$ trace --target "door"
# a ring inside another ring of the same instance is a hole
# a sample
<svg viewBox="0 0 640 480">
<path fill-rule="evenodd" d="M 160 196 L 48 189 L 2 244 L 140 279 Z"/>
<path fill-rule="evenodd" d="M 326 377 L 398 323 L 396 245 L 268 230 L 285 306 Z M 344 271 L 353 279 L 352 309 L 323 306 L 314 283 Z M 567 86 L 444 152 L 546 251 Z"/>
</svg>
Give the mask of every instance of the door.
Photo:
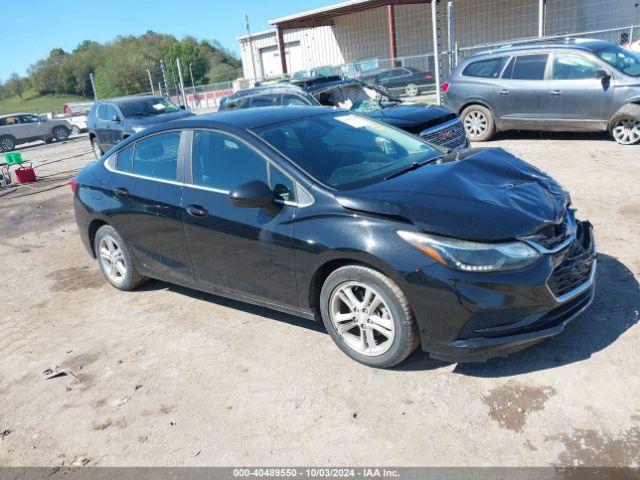
<svg viewBox="0 0 640 480">
<path fill-rule="evenodd" d="M 115 163 L 116 172 L 110 183 L 110 189 L 113 193 L 113 224 L 122 236 L 138 264 L 147 272 L 159 278 L 178 282 L 182 280 L 193 281 L 193 272 L 181 219 L 181 206 L 182 186 L 178 179 L 178 163 L 181 135 L 179 130 L 152 135 L 142 139 L 118 153 Z"/>
<path fill-rule="evenodd" d="M 206 285 L 280 304 L 294 307 L 298 306 L 297 291 L 293 266 L 293 220 L 296 207 L 293 203 L 294 182 L 286 175 L 268 162 L 265 157 L 242 140 L 223 132 L 200 130 L 193 133 L 191 172 L 192 186 L 185 186 L 183 201 L 183 218 L 189 249 L 193 262 L 196 280 Z M 271 208 L 245 208 L 232 205 L 229 198 L 229 192 L 242 184 L 258 180 L 269 183 L 280 198 L 279 202 Z"/>
<path fill-rule="evenodd" d="M 593 60 L 581 54 L 556 52 L 552 56 L 552 66 L 551 77 L 547 82 L 547 105 L 548 119 L 556 128 L 595 129 L 606 128 L 608 121 L 607 115 L 613 89 L 612 80 L 599 78 L 599 73 L 603 68 Z"/>
<path fill-rule="evenodd" d="M 41 141 L 43 136 L 43 131 L 40 117 L 32 114 L 23 114 L 25 115 L 20 115 L 21 127 L 25 138 L 39 138 Z"/>
<path fill-rule="evenodd" d="M 96 134 L 101 145 L 104 151 L 106 151 L 118 143 L 121 139 L 120 116 L 118 111 L 112 104 L 102 104 L 98 106 L 96 118 Z"/>
<path fill-rule="evenodd" d="M 511 58 L 500 79 L 494 82 L 494 96 L 495 114 L 499 118 L 501 128 L 540 128 L 545 122 L 548 91 L 545 81 L 548 58 L 548 54 L 517 55 Z"/>
</svg>

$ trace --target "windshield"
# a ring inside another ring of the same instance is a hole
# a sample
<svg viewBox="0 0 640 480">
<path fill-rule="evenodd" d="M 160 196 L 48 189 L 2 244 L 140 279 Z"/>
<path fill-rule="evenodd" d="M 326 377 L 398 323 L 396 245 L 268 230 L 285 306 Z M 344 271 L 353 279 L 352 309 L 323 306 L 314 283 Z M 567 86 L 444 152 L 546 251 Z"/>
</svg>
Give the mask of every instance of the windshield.
<svg viewBox="0 0 640 480">
<path fill-rule="evenodd" d="M 359 83 L 355 83 L 348 85 L 341 85 L 321 92 L 315 95 L 315 96 L 322 105 L 338 107 L 344 110 L 348 110 L 353 112 L 366 114 L 378 110 L 394 103 L 390 98 L 371 88 L 366 87 Z"/>
<path fill-rule="evenodd" d="M 434 146 L 426 143 L 413 136 L 362 116 L 342 112 L 310 117 L 256 129 L 256 133 L 267 142 L 316 179 L 327 186 L 340 190 L 355 188 L 378 182 L 416 162 L 420 162 L 443 155 L 443 151 Z"/>
<path fill-rule="evenodd" d="M 179 111 L 179 107 L 172 103 L 162 98 L 148 98 L 146 99 L 134 100 L 124 103 L 119 103 L 118 105 L 124 116 L 128 117 L 131 116 L 144 116 L 155 115 Z"/>
<path fill-rule="evenodd" d="M 631 51 L 616 45 L 607 47 L 596 52 L 601 59 L 627 75 L 636 77 L 640 77 L 640 54 Z"/>
</svg>

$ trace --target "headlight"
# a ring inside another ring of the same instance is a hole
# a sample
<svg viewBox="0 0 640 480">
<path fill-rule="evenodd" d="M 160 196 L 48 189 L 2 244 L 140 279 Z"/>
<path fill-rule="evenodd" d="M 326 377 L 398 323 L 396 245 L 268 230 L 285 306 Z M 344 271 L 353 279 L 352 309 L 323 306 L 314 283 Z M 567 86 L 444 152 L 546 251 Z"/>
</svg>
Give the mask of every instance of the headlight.
<svg viewBox="0 0 640 480">
<path fill-rule="evenodd" d="M 133 126 L 132 129 L 135 133 L 138 133 L 144 130 L 145 130 L 146 127 L 140 126 Z"/>
<path fill-rule="evenodd" d="M 540 254 L 526 243 L 517 241 L 500 243 L 481 243 L 428 234 L 404 231 L 398 231 L 399 236 L 413 245 L 424 253 L 443 265 L 466 271 L 498 271 L 518 269 L 529 265 L 539 258 Z"/>
</svg>

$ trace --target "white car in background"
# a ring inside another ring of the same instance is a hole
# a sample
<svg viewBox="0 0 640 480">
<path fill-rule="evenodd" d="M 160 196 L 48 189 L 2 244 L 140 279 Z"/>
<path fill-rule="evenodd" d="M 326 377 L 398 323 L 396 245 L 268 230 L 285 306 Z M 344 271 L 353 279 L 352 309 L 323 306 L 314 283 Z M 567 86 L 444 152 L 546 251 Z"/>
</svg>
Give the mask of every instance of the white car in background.
<svg viewBox="0 0 640 480">
<path fill-rule="evenodd" d="M 42 119 L 52 120 L 56 120 L 60 119 L 65 120 L 70 124 L 71 128 L 71 134 L 75 135 L 81 132 L 87 132 L 87 114 L 69 114 L 52 112 L 48 112 L 40 115 Z"/>
</svg>

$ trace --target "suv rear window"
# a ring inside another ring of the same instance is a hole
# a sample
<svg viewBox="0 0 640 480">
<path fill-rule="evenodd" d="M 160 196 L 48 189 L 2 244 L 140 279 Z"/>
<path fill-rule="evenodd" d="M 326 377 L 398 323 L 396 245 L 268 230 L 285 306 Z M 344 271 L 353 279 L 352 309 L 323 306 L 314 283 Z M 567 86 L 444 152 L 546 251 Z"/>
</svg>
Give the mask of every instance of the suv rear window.
<svg viewBox="0 0 640 480">
<path fill-rule="evenodd" d="M 507 57 L 499 57 L 473 62 L 466 66 L 462 73 L 462 75 L 466 76 L 484 78 L 497 78 L 500 74 L 505 63 L 506 63 Z"/>
</svg>

